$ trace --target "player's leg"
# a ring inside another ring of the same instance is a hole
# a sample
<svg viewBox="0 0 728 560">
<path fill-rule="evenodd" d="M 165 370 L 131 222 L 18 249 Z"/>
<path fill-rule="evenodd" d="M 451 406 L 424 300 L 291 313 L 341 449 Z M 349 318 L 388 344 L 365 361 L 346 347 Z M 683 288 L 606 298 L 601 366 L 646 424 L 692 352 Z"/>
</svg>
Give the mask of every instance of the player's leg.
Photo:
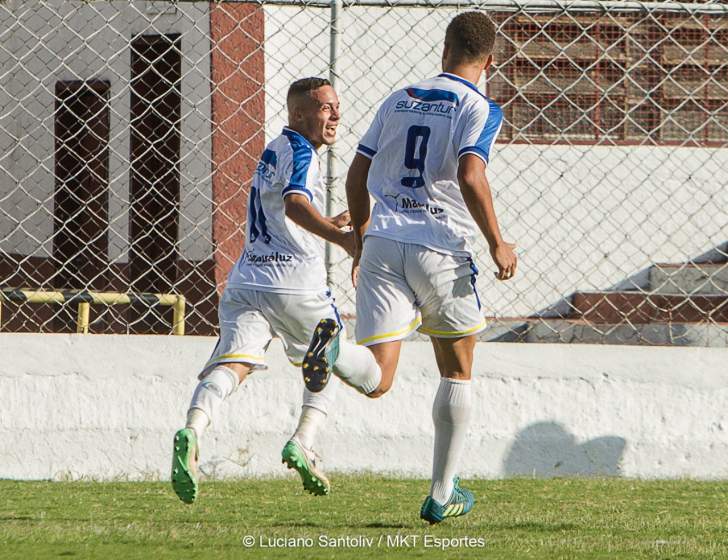
<svg viewBox="0 0 728 560">
<path fill-rule="evenodd" d="M 305 385 L 314 393 L 322 390 L 330 381 L 332 373 L 345 383 L 368 397 L 377 398 L 386 392 L 391 385 L 399 353 L 399 341 L 373 345 L 369 348 L 352 343 L 343 336 L 338 325 L 332 319 L 322 319 L 317 326 L 303 362 L 303 372 Z M 384 384 L 387 388 L 382 390 Z"/>
<path fill-rule="evenodd" d="M 208 426 L 216 420 L 222 402 L 233 393 L 249 373 L 255 369 L 264 368 L 264 354 L 272 336 L 270 326 L 251 300 L 251 293 L 241 290 L 226 290 L 221 301 L 219 310 L 220 328 L 220 337 L 211 357 L 203 369 L 189 406 L 185 427 L 177 431 L 174 437 L 171 480 L 174 491 L 184 503 L 195 502 L 199 490 L 197 466 L 201 439 Z"/>
<path fill-rule="evenodd" d="M 294 439 L 307 449 L 314 449 L 316 446 L 316 442 L 319 430 L 323 427 L 329 415 L 331 406 L 335 401 L 338 390 L 339 383 L 337 379 L 332 379 L 322 391 L 318 393 L 313 393 L 304 387 L 301 411 L 299 418 L 298 424 L 291 438 Z"/>
<path fill-rule="evenodd" d="M 200 380 L 193 394 L 187 415 L 186 428 L 194 429 L 197 439 L 201 438 L 213 420 L 217 418 L 219 409 L 223 401 L 233 393 L 253 369 L 253 365 L 249 363 L 233 363 L 227 362 L 215 365 L 209 368 L 200 376 Z"/>
<path fill-rule="evenodd" d="M 174 491 L 184 503 L 194 503 L 198 493 L 198 481 L 199 441 L 225 398 L 230 395 L 251 370 L 251 365 L 232 363 L 212 368 L 199 383 L 194 392 L 188 412 L 186 426 L 176 432 L 174 437 L 172 473 L 171 478 Z"/>
<path fill-rule="evenodd" d="M 485 327 L 479 299 L 475 290 L 475 276 L 477 272 L 468 258 L 438 253 L 422 247 L 410 246 L 408 250 L 407 277 L 420 302 L 423 321 L 420 331 L 431 336 L 441 380 L 433 403 L 432 414 L 435 431 L 435 443 L 433 457 L 433 473 L 431 491 L 422 506 L 421 517 L 431 523 L 437 523 L 446 518 L 467 514 L 475 502 L 471 492 L 459 486 L 457 474 L 463 452 L 471 412 L 471 375 L 475 335 Z"/>
<path fill-rule="evenodd" d="M 471 492 L 459 486 L 457 474 L 465 445 L 465 441 L 470 419 L 472 403 L 471 373 L 475 335 L 461 338 L 432 338 L 441 379 L 433 404 L 432 415 L 435 431 L 431 491 L 422 508 L 422 517 L 432 523 L 441 521 L 447 517 L 465 514 L 471 509 L 474 503 L 474 497 Z"/>
<path fill-rule="evenodd" d="M 394 340 L 364 347 L 352 344 L 347 346 L 358 351 L 364 348 L 370 351 L 380 372 L 379 381 L 375 389 L 370 391 L 367 385 L 360 391 L 370 398 L 379 398 L 390 390 L 393 383 L 400 354 L 402 341 L 400 340 Z M 341 366 L 337 361 L 337 366 L 335 370 L 340 378 L 346 382 L 347 379 L 355 379 L 356 369 L 352 366 L 358 362 L 347 358 L 345 353 L 345 357 L 341 359 Z"/>
<path fill-rule="evenodd" d="M 282 462 L 292 469 L 296 470 L 301 477 L 304 489 L 315 495 L 327 495 L 330 490 L 330 483 L 321 468 L 319 456 L 314 451 L 319 430 L 325 425 L 331 406 L 334 402 L 339 383 L 337 379 L 333 379 L 319 392 L 314 393 L 304 387 L 301 411 L 298 424 L 295 431 L 282 450 Z M 323 293 L 304 295 L 277 294 L 273 293 L 265 294 L 262 298 L 266 303 L 266 316 L 275 332 L 280 338 L 288 358 L 293 365 L 300 367 L 311 335 L 321 317 L 333 320 L 340 326 L 337 308 L 329 290 Z"/>
<path fill-rule="evenodd" d="M 305 357 L 303 371 L 307 387 L 315 392 L 323 387 L 332 372 L 343 381 L 367 396 L 374 398 L 381 396 L 391 387 L 396 369 L 402 340 L 420 325 L 420 317 L 416 307 L 414 295 L 404 279 L 402 256 L 397 242 L 377 237 L 367 237 L 362 255 L 356 301 L 357 313 L 356 333 L 357 345 L 350 343 L 340 336 L 338 326 L 332 321 L 322 320 L 315 331 Z"/>
<path fill-rule="evenodd" d="M 325 425 L 339 385 L 338 380 L 332 380 L 323 390 L 317 393 L 313 393 L 304 388 L 303 401 L 297 427 L 293 434 L 283 447 L 281 454 L 282 461 L 288 468 L 296 471 L 301 478 L 304 489 L 310 493 L 318 496 L 330 494 L 331 484 L 321 467 L 321 460 L 315 449 L 318 432 Z"/>
</svg>

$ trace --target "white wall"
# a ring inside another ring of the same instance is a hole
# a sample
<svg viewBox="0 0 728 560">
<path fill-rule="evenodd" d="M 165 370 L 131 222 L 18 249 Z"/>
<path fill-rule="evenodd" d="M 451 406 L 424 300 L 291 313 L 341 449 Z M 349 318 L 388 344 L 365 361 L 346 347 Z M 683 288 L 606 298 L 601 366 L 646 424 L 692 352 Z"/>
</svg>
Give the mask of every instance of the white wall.
<svg viewBox="0 0 728 560">
<path fill-rule="evenodd" d="M 180 3 L 174 8 L 161 11 L 155 2 L 64 2 L 58 0 L 42 3 L 13 0 L 0 7 L 0 60 L 3 70 L 0 74 L 0 161 L 0 251 L 44 257 L 52 254 L 54 173 L 54 90 L 56 81 L 98 79 L 110 81 L 109 198 L 109 257 L 112 262 L 127 260 L 128 240 L 130 125 L 130 40 L 136 34 L 182 33 L 182 49 L 181 198 L 181 216 L 179 229 L 180 253 L 188 259 L 206 259 L 211 253 L 211 218 L 209 12 L 207 2 Z"/>
<path fill-rule="evenodd" d="M 728 350 L 704 348 L 665 348 L 482 343 L 476 348 L 473 415 L 462 472 L 465 476 L 500 477 L 517 474 L 547 476 L 580 473 L 652 478 L 728 478 Z M 181 426 L 196 381 L 195 376 L 214 346 L 215 339 L 196 337 L 1 334 L 0 339 L 0 478 L 167 478 L 172 434 Z M 346 472 L 365 470 L 425 477 L 429 474 L 432 442 L 431 403 L 437 385 L 433 355 L 428 343 L 405 343 L 395 386 L 387 396 L 372 402 L 343 386 L 318 444 L 328 470 Z M 278 453 L 296 425 L 302 388 L 299 372 L 287 363 L 276 340 L 268 355 L 270 371 L 256 373 L 224 404 L 221 417 L 205 438 L 202 456 L 204 473 L 219 477 L 284 474 Z"/>
</svg>

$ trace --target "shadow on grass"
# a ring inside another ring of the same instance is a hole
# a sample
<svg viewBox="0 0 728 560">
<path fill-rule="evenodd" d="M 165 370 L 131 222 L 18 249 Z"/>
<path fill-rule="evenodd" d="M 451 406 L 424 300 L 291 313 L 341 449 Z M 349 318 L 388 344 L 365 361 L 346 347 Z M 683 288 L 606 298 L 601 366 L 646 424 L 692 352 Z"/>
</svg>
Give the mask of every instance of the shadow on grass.
<svg viewBox="0 0 728 560">
<path fill-rule="evenodd" d="M 396 529 L 411 528 L 411 525 L 407 524 L 399 523 L 393 523 L 373 522 L 375 523 L 370 523 L 362 525 L 362 527 L 367 528 L 377 528 L 392 529 Z"/>
<path fill-rule="evenodd" d="M 267 524 L 267 526 L 272 527 L 295 528 L 322 528 L 326 526 L 325 524 L 310 522 L 312 521 L 298 521 L 296 522 L 274 523 Z"/>
<path fill-rule="evenodd" d="M 506 530 L 515 530 L 520 529 L 545 533 L 579 529 L 578 525 L 571 523 L 546 523 L 531 521 L 527 522 L 520 522 L 488 525 L 491 527 Z"/>
<path fill-rule="evenodd" d="M 346 524 L 316 523 L 308 521 L 303 521 L 299 522 L 271 523 L 265 526 L 275 528 L 297 528 L 342 529 L 369 528 L 380 529 L 401 529 L 412 528 L 412 524 L 376 522 L 355 525 L 347 522 Z"/>
</svg>

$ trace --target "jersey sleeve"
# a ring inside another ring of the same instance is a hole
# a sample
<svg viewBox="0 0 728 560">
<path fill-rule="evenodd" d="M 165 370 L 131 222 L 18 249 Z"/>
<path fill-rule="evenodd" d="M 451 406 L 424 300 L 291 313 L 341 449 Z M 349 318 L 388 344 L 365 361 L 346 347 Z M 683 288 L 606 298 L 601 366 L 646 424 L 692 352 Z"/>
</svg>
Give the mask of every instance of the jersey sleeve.
<svg viewBox="0 0 728 560">
<path fill-rule="evenodd" d="M 487 104 L 481 103 L 471 107 L 463 122 L 460 137 L 456 139 L 456 143 L 458 159 L 465 154 L 471 153 L 481 158 L 487 165 L 493 146 L 502 127 L 503 115 L 501 108 L 493 101 L 488 99 Z"/>
<path fill-rule="evenodd" d="M 284 165 L 281 170 L 284 187 L 281 192 L 283 198 L 291 194 L 300 194 L 305 196 L 313 203 L 313 191 L 311 183 L 312 179 L 312 151 L 310 147 L 302 144 L 297 144 L 293 146 L 291 160 Z"/>
<path fill-rule="evenodd" d="M 379 108 L 369 128 L 362 138 L 357 148 L 357 153 L 361 154 L 369 159 L 373 159 L 378 150 L 379 139 L 384 126 L 384 117 L 389 99 L 387 99 Z"/>
</svg>

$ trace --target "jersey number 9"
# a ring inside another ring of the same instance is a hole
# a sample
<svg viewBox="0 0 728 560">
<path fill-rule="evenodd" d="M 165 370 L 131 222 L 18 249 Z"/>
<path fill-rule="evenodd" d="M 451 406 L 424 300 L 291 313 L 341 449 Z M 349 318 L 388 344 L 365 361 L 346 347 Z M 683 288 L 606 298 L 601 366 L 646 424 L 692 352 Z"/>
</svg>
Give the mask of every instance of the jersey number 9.
<svg viewBox="0 0 728 560">
<path fill-rule="evenodd" d="M 423 176 L 425 165 L 425 160 L 427 153 L 427 145 L 430 135 L 430 127 L 415 125 L 408 128 L 404 163 L 405 167 L 410 170 L 419 172 L 419 176 L 412 177 L 410 176 L 401 178 L 401 184 L 406 187 L 415 188 L 423 187 L 425 183 Z"/>
</svg>

